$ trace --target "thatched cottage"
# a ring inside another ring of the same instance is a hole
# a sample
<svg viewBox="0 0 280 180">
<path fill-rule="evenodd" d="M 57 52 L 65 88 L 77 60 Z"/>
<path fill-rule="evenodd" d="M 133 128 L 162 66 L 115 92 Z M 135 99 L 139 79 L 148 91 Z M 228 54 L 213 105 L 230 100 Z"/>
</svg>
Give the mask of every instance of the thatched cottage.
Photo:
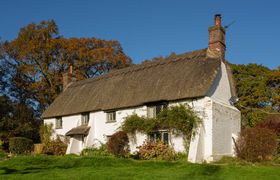
<svg viewBox="0 0 280 180">
<path fill-rule="evenodd" d="M 209 39 L 208 48 L 198 50 L 183 54 L 170 57 L 164 60 L 150 62 L 114 71 L 102 76 L 77 82 L 71 82 L 71 74 L 64 77 L 65 90 L 61 93 L 43 114 L 44 123 L 53 123 L 56 135 L 71 137 L 67 149 L 67 153 L 75 153 L 79 154 L 85 147 L 96 146 L 106 142 L 111 135 L 117 131 L 126 117 L 135 113 L 141 116 L 156 116 L 158 109 L 165 105 L 188 104 L 196 111 L 203 121 L 195 137 L 192 137 L 188 154 L 188 160 L 192 162 L 212 161 L 226 155 L 232 157 L 234 144 L 232 137 L 236 137 L 240 130 L 240 111 L 233 105 L 237 100 L 232 74 L 230 67 L 225 58 L 225 29 L 221 25 L 221 15 L 215 15 L 214 26 L 208 28 L 209 34 Z M 185 151 L 183 139 L 182 137 L 174 135 L 167 131 L 157 131 L 158 137 L 170 144 L 176 151 L 180 152 Z M 130 150 L 133 152 L 137 150 L 137 146 L 141 145 L 146 139 L 149 139 L 149 135 L 137 133 L 136 140 L 130 142 Z"/>
</svg>

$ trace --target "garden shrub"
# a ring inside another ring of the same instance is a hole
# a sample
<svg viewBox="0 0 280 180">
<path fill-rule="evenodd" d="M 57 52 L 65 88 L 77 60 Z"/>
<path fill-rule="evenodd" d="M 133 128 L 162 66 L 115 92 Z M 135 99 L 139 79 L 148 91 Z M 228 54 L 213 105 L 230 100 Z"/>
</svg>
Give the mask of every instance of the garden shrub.
<svg viewBox="0 0 280 180">
<path fill-rule="evenodd" d="M 181 161 L 179 160 L 184 160 L 184 161 L 188 159 L 188 153 L 186 152 L 179 152 L 175 153 L 175 159 Z"/>
<path fill-rule="evenodd" d="M 57 140 L 50 140 L 48 143 L 44 144 L 44 146 L 42 152 L 43 154 L 54 155 L 65 155 L 67 148 L 67 144 L 66 144 L 59 138 L 55 139 Z"/>
<path fill-rule="evenodd" d="M 23 137 L 14 137 L 9 139 L 9 151 L 14 154 L 27 154 L 32 152 L 33 148 L 33 141 L 30 139 Z"/>
<path fill-rule="evenodd" d="M 3 142 L 0 138 L 0 151 L 4 151 L 3 150 L 4 140 Z"/>
<path fill-rule="evenodd" d="M 46 144 L 51 140 L 51 136 L 53 132 L 53 128 L 52 126 L 54 125 L 50 124 L 42 124 L 40 127 L 39 133 L 40 135 L 40 139 L 42 144 Z"/>
<path fill-rule="evenodd" d="M 257 127 L 270 129 L 271 130 L 275 132 L 277 136 L 277 152 L 279 155 L 280 151 L 280 115 L 270 115 L 268 116 L 261 122 L 257 124 Z"/>
<path fill-rule="evenodd" d="M 6 159 L 6 152 L 4 150 L 0 149 L 0 160 L 4 159 L 5 157 Z"/>
<path fill-rule="evenodd" d="M 275 133 L 280 134 L 280 115 L 270 115 L 268 116 L 261 122 L 257 124 L 257 127 L 263 128 L 267 128 L 273 130 Z"/>
<path fill-rule="evenodd" d="M 1 139 L 0 142 L 0 160 L 4 159 L 6 156 L 5 150 L 4 152 L 2 145 L 3 146 L 4 143 Z"/>
<path fill-rule="evenodd" d="M 169 160 L 174 160 L 176 156 L 174 150 L 168 145 L 160 141 L 154 142 L 146 141 L 143 145 L 139 147 L 139 152 L 138 150 L 139 157 L 140 159 L 149 160 L 153 159 L 162 160 L 166 160 L 171 161 Z"/>
<path fill-rule="evenodd" d="M 128 137 L 126 133 L 122 131 L 121 131 L 114 133 L 110 138 L 107 144 L 109 152 L 116 156 L 120 156 L 123 157 L 128 154 L 129 150 L 129 144 L 128 146 L 129 141 Z"/>
<path fill-rule="evenodd" d="M 252 162 L 260 161 L 265 160 L 271 160 L 272 157 L 276 151 L 277 143 L 276 138 L 276 134 L 272 131 L 268 129 L 264 128 L 247 128 L 242 130 L 236 142 L 236 146 L 235 148 L 237 156 L 242 159 Z"/>
<path fill-rule="evenodd" d="M 82 150 L 81 155 L 84 156 L 111 156 L 110 151 L 109 153 L 108 148 L 106 144 L 103 144 L 99 147 L 89 147 Z"/>
</svg>

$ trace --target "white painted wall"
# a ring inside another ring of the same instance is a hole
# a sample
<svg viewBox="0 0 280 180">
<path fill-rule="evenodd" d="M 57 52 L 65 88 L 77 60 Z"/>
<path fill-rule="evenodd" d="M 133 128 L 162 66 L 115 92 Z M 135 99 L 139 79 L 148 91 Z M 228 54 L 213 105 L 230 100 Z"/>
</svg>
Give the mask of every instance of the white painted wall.
<svg viewBox="0 0 280 180">
<path fill-rule="evenodd" d="M 222 61 L 221 66 L 221 68 L 217 75 L 217 76 L 212 86 L 208 92 L 208 96 L 215 101 L 224 103 L 225 104 L 230 105 L 229 99 L 231 98 L 230 84 L 228 75 L 226 67 L 226 66 Z"/>
<path fill-rule="evenodd" d="M 205 161 L 210 162 L 218 159 L 225 155 L 230 156 L 234 154 L 233 146 L 232 137 L 236 137 L 240 131 L 241 127 L 240 116 L 240 111 L 230 104 L 229 100 L 231 97 L 230 84 L 225 64 L 222 61 L 221 68 L 212 86 L 209 90 L 208 95 L 210 97 L 205 97 L 204 100 L 206 100 L 203 105 L 198 105 L 193 109 L 203 108 L 200 112 L 204 112 L 203 123 L 200 128 L 198 134 L 194 137 L 193 137 L 191 142 L 188 160 L 192 162 L 200 162 Z"/>
<path fill-rule="evenodd" d="M 205 160 L 207 161 L 211 161 L 212 159 L 212 107 L 212 102 L 211 98 L 207 97 L 206 97 L 193 102 L 193 108 L 194 110 L 202 120 L 202 122 L 200 126 L 197 130 L 197 132 L 195 136 L 191 139 L 188 157 L 188 161 L 193 162 L 201 162 Z"/>
<path fill-rule="evenodd" d="M 94 128 L 89 132 L 89 133 L 86 146 L 99 146 L 107 142 L 107 136 L 110 136 L 116 132 L 120 130 L 120 128 L 126 117 L 133 114 L 134 113 L 138 114 L 140 116 L 146 116 L 147 112 L 147 110 L 146 106 L 142 106 L 140 107 L 121 110 L 116 111 L 116 122 L 109 122 L 111 123 L 106 122 L 107 120 L 107 115 L 105 111 L 95 112 L 90 114 L 90 118 L 92 118 L 92 120 L 89 125 Z M 141 139 L 145 139 L 144 135 L 142 134 L 137 134 L 137 138 L 136 144 L 132 143 L 130 143 L 130 147 L 132 151 L 136 150 L 136 146 L 139 144 Z"/>
<path fill-rule="evenodd" d="M 56 138 L 57 135 L 64 135 L 70 130 L 75 127 L 77 127 L 81 118 L 81 115 L 73 115 L 71 116 L 66 116 L 62 117 L 62 128 L 60 129 L 55 129 L 55 120 L 56 122 L 55 118 L 44 119 L 44 123 L 47 124 L 53 124 L 53 127 L 55 131 L 54 131 L 55 133 L 53 134 L 53 138 Z"/>
<path fill-rule="evenodd" d="M 237 137 L 239 133 L 241 128 L 241 124 L 240 120 L 241 118 L 240 111 L 234 107 L 225 105 L 218 102 L 213 101 L 213 156 L 213 160 L 217 160 L 221 158 L 223 156 L 232 156 L 234 151 L 234 143 L 232 139 L 232 137 Z"/>
</svg>

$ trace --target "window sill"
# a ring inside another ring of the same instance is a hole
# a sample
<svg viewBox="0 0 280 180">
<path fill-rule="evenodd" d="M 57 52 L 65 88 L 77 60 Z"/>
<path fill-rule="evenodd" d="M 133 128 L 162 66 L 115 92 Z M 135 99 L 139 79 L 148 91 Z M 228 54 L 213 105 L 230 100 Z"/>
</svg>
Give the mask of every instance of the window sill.
<svg viewBox="0 0 280 180">
<path fill-rule="evenodd" d="M 106 121 L 106 123 L 115 123 L 117 121 Z"/>
</svg>

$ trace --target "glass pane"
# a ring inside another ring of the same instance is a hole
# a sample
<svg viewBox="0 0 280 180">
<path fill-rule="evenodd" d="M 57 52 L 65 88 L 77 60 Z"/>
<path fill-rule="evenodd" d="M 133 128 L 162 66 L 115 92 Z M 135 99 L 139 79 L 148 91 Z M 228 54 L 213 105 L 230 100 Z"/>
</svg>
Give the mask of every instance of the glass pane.
<svg viewBox="0 0 280 180">
<path fill-rule="evenodd" d="M 162 105 L 158 105 L 157 107 L 156 105 L 156 115 L 158 115 L 162 110 Z"/>
<path fill-rule="evenodd" d="M 62 119 L 60 118 L 56 118 L 56 128 L 62 128 Z"/>
<path fill-rule="evenodd" d="M 160 132 L 156 132 L 155 134 L 156 138 L 157 141 L 161 141 L 161 133 Z"/>
<path fill-rule="evenodd" d="M 115 121 L 116 119 L 116 112 L 113 112 L 113 119 L 111 120 Z"/>
<path fill-rule="evenodd" d="M 154 118 L 156 115 L 156 107 L 154 106 L 150 106 L 152 107 L 147 107 L 147 117 L 150 118 Z"/>
<path fill-rule="evenodd" d="M 109 112 L 111 113 L 107 113 L 107 121 L 109 122 L 116 121 L 116 112 Z"/>
<path fill-rule="evenodd" d="M 86 114 L 82 114 L 82 125 L 84 125 L 88 124 L 89 118 L 89 113 L 84 113 Z"/>
<path fill-rule="evenodd" d="M 163 141 L 165 144 L 169 144 L 169 136 L 168 132 L 163 132 Z"/>
<path fill-rule="evenodd" d="M 153 132 L 152 134 L 149 134 L 149 140 L 150 142 L 154 142 L 155 141 Z"/>
</svg>

